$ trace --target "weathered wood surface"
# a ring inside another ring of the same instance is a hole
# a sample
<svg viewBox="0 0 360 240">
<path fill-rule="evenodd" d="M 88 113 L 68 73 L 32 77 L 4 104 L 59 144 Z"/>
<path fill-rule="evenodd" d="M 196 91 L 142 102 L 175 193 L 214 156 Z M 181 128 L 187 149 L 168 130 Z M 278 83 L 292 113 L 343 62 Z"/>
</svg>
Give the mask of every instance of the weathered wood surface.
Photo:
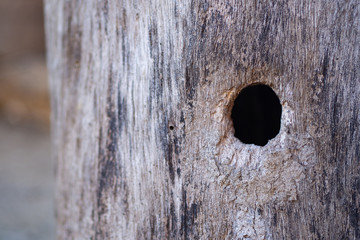
<svg viewBox="0 0 360 240">
<path fill-rule="evenodd" d="M 360 169 L 359 120 L 360 95 L 359 76 L 360 62 L 359 55 L 360 5 L 357 0 L 337 1 L 284 0 L 276 1 L 196 1 L 46 0 L 46 25 L 53 114 L 53 149 L 56 162 L 58 239 L 360 239 Z M 243 144 L 235 138 L 230 115 L 232 102 L 241 88 L 256 81 L 270 85 L 279 96 L 283 109 L 280 133 L 264 147 Z"/>
</svg>

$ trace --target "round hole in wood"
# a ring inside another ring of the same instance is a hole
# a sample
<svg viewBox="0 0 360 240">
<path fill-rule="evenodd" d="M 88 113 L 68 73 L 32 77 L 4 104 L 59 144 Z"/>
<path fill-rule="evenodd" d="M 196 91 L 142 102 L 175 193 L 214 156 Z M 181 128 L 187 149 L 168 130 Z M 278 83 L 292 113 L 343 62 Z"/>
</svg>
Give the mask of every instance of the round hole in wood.
<svg viewBox="0 0 360 240">
<path fill-rule="evenodd" d="M 248 86 L 241 90 L 239 94 L 235 100 L 231 115 L 233 121 L 233 125 L 235 129 L 235 137 L 245 144 L 254 144 L 260 146 L 265 146 L 269 140 L 273 138 L 278 134 L 280 130 L 282 107 L 278 97 L 271 87 L 262 84 Z"/>
</svg>

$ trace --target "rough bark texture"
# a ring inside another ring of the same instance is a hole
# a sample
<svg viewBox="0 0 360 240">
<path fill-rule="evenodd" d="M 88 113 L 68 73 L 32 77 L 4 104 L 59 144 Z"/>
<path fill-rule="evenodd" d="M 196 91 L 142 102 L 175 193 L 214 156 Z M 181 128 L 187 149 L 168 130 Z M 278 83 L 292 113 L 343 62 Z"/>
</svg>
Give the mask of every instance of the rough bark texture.
<svg viewBox="0 0 360 240">
<path fill-rule="evenodd" d="M 360 3 L 355 0 L 223 1 L 211 0 L 194 1 L 46 0 L 46 26 L 53 113 L 52 118 L 54 156 L 57 161 L 57 203 L 58 239 L 360 239 L 360 133 L 359 129 L 360 113 L 359 57 Z M 233 101 L 243 86 L 259 82 L 270 85 L 280 98 L 283 109 L 280 133 L 264 147 L 244 144 L 235 138 L 230 114 Z"/>
</svg>

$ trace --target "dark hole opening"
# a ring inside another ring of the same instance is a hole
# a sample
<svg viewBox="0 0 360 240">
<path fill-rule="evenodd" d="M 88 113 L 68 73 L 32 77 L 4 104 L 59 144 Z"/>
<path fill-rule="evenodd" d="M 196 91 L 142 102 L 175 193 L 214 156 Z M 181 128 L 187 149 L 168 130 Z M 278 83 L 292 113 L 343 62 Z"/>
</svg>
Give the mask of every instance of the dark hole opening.
<svg viewBox="0 0 360 240">
<path fill-rule="evenodd" d="M 269 86 L 260 84 L 258 85 L 252 85 L 244 88 L 239 94 L 234 103 L 231 116 L 235 130 L 235 137 L 239 139 L 242 142 L 248 144 L 254 144 L 260 146 L 265 146 L 269 140 L 275 137 L 279 133 L 280 127 L 282 108 L 280 101 L 276 94 Z"/>
</svg>

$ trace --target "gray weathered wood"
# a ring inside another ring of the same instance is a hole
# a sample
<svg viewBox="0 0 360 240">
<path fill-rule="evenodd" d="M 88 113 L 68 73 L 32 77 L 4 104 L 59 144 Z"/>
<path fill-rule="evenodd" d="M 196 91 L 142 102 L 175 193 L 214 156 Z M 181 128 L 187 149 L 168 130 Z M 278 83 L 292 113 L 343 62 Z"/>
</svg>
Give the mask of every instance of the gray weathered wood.
<svg viewBox="0 0 360 240">
<path fill-rule="evenodd" d="M 52 102 L 53 153 L 56 160 L 58 239 L 360 239 L 360 144 L 359 117 L 360 97 L 359 72 L 360 66 L 359 51 L 360 5 L 357 0 L 222 1 L 210 0 L 195 1 L 45 0 L 47 42 Z M 235 138 L 230 115 L 233 100 L 243 86 L 260 82 L 270 85 L 279 96 L 283 109 L 280 133 L 264 147 L 244 144 Z"/>
</svg>

